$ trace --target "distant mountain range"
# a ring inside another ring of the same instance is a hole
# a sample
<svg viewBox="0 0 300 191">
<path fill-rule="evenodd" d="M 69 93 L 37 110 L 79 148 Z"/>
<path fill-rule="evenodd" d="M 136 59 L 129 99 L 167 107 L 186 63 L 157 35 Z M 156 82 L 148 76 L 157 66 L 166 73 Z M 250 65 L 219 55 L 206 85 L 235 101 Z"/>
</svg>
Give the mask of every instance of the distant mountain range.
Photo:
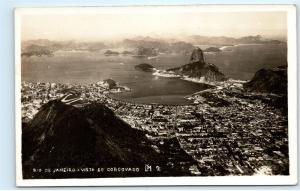
<svg viewBox="0 0 300 191">
<path fill-rule="evenodd" d="M 41 39 L 37 40 L 31 40 L 22 42 L 21 49 L 22 55 L 20 56 L 34 56 L 32 55 L 38 56 L 47 55 L 45 56 L 50 56 L 56 51 L 60 50 L 64 50 L 68 51 L 73 50 L 90 51 L 92 52 L 101 50 L 108 47 L 102 42 L 85 42 L 65 41 L 52 41 L 45 39 Z"/>
<path fill-rule="evenodd" d="M 276 44 L 283 43 L 283 41 L 270 39 L 263 38 L 261 35 L 251 36 L 246 36 L 238 38 L 228 37 L 223 36 L 217 37 L 212 37 L 196 35 L 194 35 L 189 37 L 188 36 L 187 42 L 195 44 L 210 45 L 227 45 L 246 44 Z"/>
<path fill-rule="evenodd" d="M 194 48 L 195 45 L 202 45 L 221 46 L 241 44 L 275 44 L 286 43 L 278 40 L 266 39 L 259 35 L 253 36 L 248 36 L 237 38 L 221 36 L 222 37 L 212 37 L 196 35 L 187 37 L 185 40 L 167 39 L 162 39 L 147 37 L 138 37 L 129 39 L 125 39 L 119 42 L 110 43 L 98 42 L 90 42 L 68 41 L 51 41 L 46 39 L 30 40 L 22 42 L 22 56 L 30 56 L 34 55 L 39 56 L 45 55 L 50 56 L 57 50 L 71 50 L 94 51 L 98 51 L 109 48 L 118 48 L 143 49 L 152 49 L 157 52 L 164 53 L 173 53 L 190 54 Z"/>
</svg>

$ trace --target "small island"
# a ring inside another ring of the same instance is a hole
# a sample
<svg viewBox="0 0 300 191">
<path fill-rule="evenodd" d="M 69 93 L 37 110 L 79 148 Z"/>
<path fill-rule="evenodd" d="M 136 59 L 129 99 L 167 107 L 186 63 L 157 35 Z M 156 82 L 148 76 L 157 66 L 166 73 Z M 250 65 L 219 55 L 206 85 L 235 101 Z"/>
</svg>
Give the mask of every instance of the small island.
<svg viewBox="0 0 300 191">
<path fill-rule="evenodd" d="M 206 49 L 205 48 L 204 52 L 221 52 L 221 49 L 216 47 L 210 47 Z"/>
<path fill-rule="evenodd" d="M 152 65 L 145 63 L 141 63 L 143 64 L 136 65 L 135 68 L 137 70 L 143 71 L 146 72 L 153 72 L 154 68 Z"/>
<path fill-rule="evenodd" d="M 104 53 L 106 56 L 114 56 L 119 55 L 119 52 L 108 50 Z"/>
</svg>

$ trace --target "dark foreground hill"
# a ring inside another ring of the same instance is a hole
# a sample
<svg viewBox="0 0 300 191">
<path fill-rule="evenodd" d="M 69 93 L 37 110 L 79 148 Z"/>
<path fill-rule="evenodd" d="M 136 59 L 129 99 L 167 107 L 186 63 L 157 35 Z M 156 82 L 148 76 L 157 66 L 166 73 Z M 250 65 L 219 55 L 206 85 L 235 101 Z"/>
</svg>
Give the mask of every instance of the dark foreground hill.
<svg viewBox="0 0 300 191">
<path fill-rule="evenodd" d="M 180 67 L 168 69 L 168 71 L 174 72 L 175 74 L 182 75 L 192 78 L 199 78 L 203 77 L 205 80 L 210 81 L 221 81 L 226 80 L 226 79 L 225 75 L 221 72 L 219 70 L 215 65 L 205 62 L 203 52 L 200 48 L 195 48 L 197 49 L 194 49 L 191 55 L 190 62 Z"/>
<path fill-rule="evenodd" d="M 271 69 L 262 69 L 256 72 L 252 80 L 244 84 L 244 89 L 248 91 L 257 92 L 268 93 L 283 94 L 287 94 L 287 66 L 285 65 L 286 66 L 281 66 Z"/>
<path fill-rule="evenodd" d="M 82 178 L 105 177 L 156 176 L 179 176 L 190 175 L 188 167 L 194 163 L 193 159 L 182 150 L 179 144 L 174 152 L 167 152 L 166 148 L 154 146 L 152 142 L 147 139 L 143 132 L 132 128 L 126 123 L 117 117 L 110 109 L 103 105 L 98 103 L 89 104 L 79 108 L 64 103 L 58 100 L 55 100 L 43 105 L 40 110 L 30 122 L 22 125 L 22 153 L 23 175 L 24 179 L 33 178 Z M 174 153 L 179 152 L 181 159 L 186 165 L 185 169 L 176 165 L 171 165 L 167 158 L 174 158 Z M 149 165 L 153 168 L 145 173 L 145 165 Z M 133 171 L 128 171 L 128 168 L 139 168 L 139 172 Z M 104 172 L 97 172 L 97 168 L 104 168 Z M 105 169 L 111 170 L 115 167 L 116 172 L 109 172 Z M 94 170 L 85 171 L 84 168 L 93 168 Z M 35 172 L 35 169 L 41 169 L 41 172 Z M 157 147 L 158 151 L 152 148 Z"/>
</svg>

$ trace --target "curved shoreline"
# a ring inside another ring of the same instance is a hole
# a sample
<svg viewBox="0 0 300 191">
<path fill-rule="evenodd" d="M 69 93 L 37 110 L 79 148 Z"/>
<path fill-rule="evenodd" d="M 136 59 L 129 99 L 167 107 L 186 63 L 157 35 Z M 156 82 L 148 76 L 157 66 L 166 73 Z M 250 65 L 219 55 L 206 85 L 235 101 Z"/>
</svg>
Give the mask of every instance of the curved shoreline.
<svg viewBox="0 0 300 191">
<path fill-rule="evenodd" d="M 152 106 L 150 105 L 155 105 L 160 106 L 158 105 L 165 106 L 188 106 L 195 105 L 195 103 L 185 97 L 189 95 L 183 96 L 181 97 L 186 100 L 188 101 L 186 102 L 192 102 L 190 103 L 157 103 L 153 102 L 153 103 L 140 102 L 139 99 L 145 99 L 149 98 L 168 97 L 175 97 L 179 95 L 165 95 L 153 96 L 149 96 L 137 98 L 133 98 L 131 102 L 129 99 L 123 98 L 118 98 L 110 96 L 113 95 L 110 93 L 105 95 L 107 98 L 115 101 L 122 102 L 127 104 L 142 105 L 147 105 Z"/>
</svg>

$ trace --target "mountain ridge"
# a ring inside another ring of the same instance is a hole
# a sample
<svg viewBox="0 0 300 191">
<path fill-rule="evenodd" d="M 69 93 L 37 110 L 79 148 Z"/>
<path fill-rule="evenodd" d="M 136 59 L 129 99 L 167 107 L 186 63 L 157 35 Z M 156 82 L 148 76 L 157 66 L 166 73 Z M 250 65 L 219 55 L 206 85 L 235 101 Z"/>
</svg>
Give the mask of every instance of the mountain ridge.
<svg viewBox="0 0 300 191">
<path fill-rule="evenodd" d="M 167 161 L 168 155 L 162 155 L 156 152 L 151 146 L 153 143 L 147 139 L 142 131 L 133 128 L 122 120 L 115 116 L 114 112 L 102 104 L 98 103 L 91 103 L 87 104 L 83 107 L 79 108 L 64 103 L 59 100 L 54 100 L 43 105 L 39 111 L 31 121 L 27 124 L 22 124 L 22 149 L 23 175 L 25 179 L 30 178 L 81 178 L 104 177 L 161 176 L 174 175 L 190 175 L 189 171 L 168 166 Z M 71 168 L 79 169 L 91 167 L 98 168 L 98 167 L 105 168 L 115 167 L 120 168 L 139 168 L 141 172 L 120 172 L 116 173 L 106 172 L 92 172 L 86 173 L 79 171 L 64 173 L 63 172 L 51 173 L 47 172 L 35 173 L 31 169 L 48 169 Z M 162 171 L 157 171 L 147 172 L 143 171 L 145 164 L 161 167 Z M 194 163 L 192 158 L 179 148 L 186 156 L 182 156 L 190 163 Z M 161 149 L 160 152 L 166 152 Z"/>
</svg>

